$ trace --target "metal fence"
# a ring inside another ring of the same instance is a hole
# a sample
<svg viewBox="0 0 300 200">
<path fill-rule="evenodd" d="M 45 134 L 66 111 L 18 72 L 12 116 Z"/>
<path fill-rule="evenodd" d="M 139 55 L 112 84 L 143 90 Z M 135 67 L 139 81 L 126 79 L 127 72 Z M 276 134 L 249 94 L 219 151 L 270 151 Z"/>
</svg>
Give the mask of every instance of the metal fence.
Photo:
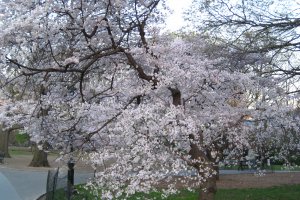
<svg viewBox="0 0 300 200">
<path fill-rule="evenodd" d="M 58 168 L 58 169 L 50 170 L 49 169 L 47 178 L 46 195 L 46 200 L 56 200 L 69 199 L 68 196 L 67 189 L 68 185 L 67 174 L 68 173 L 64 172 Z"/>
</svg>

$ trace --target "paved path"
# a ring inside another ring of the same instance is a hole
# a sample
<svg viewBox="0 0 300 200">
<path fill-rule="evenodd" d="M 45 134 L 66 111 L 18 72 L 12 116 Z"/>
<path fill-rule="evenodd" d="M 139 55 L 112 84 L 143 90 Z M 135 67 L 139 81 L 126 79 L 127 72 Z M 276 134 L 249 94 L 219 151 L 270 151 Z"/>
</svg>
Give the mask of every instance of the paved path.
<svg viewBox="0 0 300 200">
<path fill-rule="evenodd" d="M 14 169 L 6 168 L 0 166 L 0 200 L 36 200 L 40 196 L 46 192 L 47 172 L 45 171 L 27 171 Z M 83 183 L 87 181 L 93 174 L 89 173 L 76 173 L 75 176 L 75 184 Z M 9 197 L 10 193 L 16 195 L 11 198 Z M 9 192 L 13 190 L 15 192 Z"/>
<path fill-rule="evenodd" d="M 18 194 L 15 189 L 11 184 L 9 180 L 0 172 L 0 199 L 3 200 L 22 200 Z"/>
</svg>

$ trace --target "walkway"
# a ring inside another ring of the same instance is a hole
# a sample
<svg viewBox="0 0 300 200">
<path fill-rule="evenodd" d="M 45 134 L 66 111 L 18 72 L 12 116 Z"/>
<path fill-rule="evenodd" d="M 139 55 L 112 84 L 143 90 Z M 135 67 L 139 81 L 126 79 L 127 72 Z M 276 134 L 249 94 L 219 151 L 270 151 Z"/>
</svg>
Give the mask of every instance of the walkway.
<svg viewBox="0 0 300 200">
<path fill-rule="evenodd" d="M 3 200 L 22 200 L 18 194 L 15 189 L 11 184 L 9 180 L 0 172 L 0 199 Z"/>
<path fill-rule="evenodd" d="M 8 168 L 2 167 L 0 165 L 0 200 L 34 200 L 46 192 L 47 171 L 27 171 Z M 75 184 L 83 183 L 87 181 L 93 174 L 89 173 L 75 173 Z M 6 196 L 9 195 L 14 195 L 16 196 Z"/>
</svg>

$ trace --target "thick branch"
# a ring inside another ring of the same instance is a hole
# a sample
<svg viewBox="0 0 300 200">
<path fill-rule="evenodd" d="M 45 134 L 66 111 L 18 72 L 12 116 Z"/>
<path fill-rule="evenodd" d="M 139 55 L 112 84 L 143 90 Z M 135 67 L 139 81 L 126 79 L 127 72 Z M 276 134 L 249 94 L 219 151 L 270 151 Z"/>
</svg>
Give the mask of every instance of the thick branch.
<svg viewBox="0 0 300 200">
<path fill-rule="evenodd" d="M 123 51 L 127 58 L 130 65 L 132 65 L 137 72 L 139 77 L 140 78 L 149 82 L 153 81 L 153 86 L 156 86 L 158 82 L 158 81 L 154 76 L 148 75 L 144 72 L 143 68 L 139 65 L 138 64 L 131 54 L 127 52 L 124 49 Z"/>
<path fill-rule="evenodd" d="M 93 33 L 88 34 L 85 30 L 86 29 L 82 29 L 82 31 L 85 37 L 89 38 L 89 39 L 93 37 L 96 33 L 98 28 L 98 26 L 95 26 L 92 32 Z"/>
<path fill-rule="evenodd" d="M 173 101 L 173 105 L 177 106 L 180 105 L 181 105 L 181 93 L 179 89 L 175 88 L 168 87 L 170 88 L 168 88 L 171 92 Z"/>
</svg>

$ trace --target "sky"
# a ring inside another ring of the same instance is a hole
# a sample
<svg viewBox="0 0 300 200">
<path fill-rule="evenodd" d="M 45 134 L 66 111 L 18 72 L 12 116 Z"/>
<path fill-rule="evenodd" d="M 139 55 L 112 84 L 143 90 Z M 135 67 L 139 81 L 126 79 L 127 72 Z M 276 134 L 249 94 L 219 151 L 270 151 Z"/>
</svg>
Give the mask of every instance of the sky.
<svg viewBox="0 0 300 200">
<path fill-rule="evenodd" d="M 166 0 L 168 6 L 173 10 L 173 14 L 167 18 L 166 22 L 167 24 L 166 30 L 169 31 L 175 31 L 181 28 L 184 24 L 184 20 L 182 15 L 185 9 L 186 9 L 191 5 L 192 1 L 193 0 Z M 1 22 L 1 15 L 0 17 L 0 24 Z"/>
<path fill-rule="evenodd" d="M 182 15 L 185 9 L 186 9 L 191 5 L 192 1 L 193 0 L 167 0 L 167 5 L 174 11 L 172 15 L 168 17 L 167 21 L 166 19 L 167 26 L 167 30 L 171 31 L 175 31 L 181 28 L 184 24 L 184 20 Z"/>
</svg>

